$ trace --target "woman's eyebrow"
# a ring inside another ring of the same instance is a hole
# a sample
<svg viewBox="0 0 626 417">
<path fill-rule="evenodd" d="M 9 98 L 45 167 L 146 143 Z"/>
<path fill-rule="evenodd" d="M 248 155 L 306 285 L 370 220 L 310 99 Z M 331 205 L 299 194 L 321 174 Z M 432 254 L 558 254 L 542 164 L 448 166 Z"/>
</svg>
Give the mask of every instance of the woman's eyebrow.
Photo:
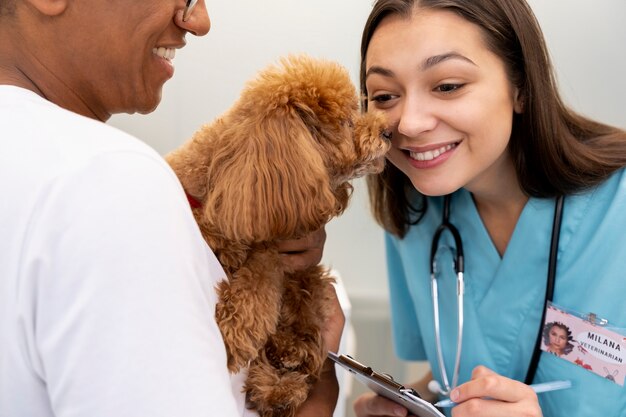
<svg viewBox="0 0 626 417">
<path fill-rule="evenodd" d="M 385 77 L 393 77 L 396 75 L 391 70 L 384 68 L 380 66 L 371 66 L 367 71 L 365 76 L 366 80 L 370 75 L 375 74 L 381 75 Z"/>
<path fill-rule="evenodd" d="M 443 62 L 448 60 L 455 59 L 461 60 L 469 63 L 475 66 L 477 66 L 472 60 L 461 54 L 453 51 L 429 57 L 425 60 L 420 67 L 420 70 L 424 71 L 433 67 Z"/>
<path fill-rule="evenodd" d="M 461 54 L 456 52 L 448 52 L 446 53 L 432 56 L 424 60 L 424 61 L 420 66 L 420 71 L 425 71 L 441 63 L 446 61 L 455 59 L 464 61 L 473 65 L 477 66 L 472 60 Z M 375 65 L 367 69 L 365 76 L 366 80 L 370 75 L 375 74 L 381 75 L 381 76 L 393 78 L 395 75 L 393 71 L 389 69 L 379 66 Z"/>
</svg>

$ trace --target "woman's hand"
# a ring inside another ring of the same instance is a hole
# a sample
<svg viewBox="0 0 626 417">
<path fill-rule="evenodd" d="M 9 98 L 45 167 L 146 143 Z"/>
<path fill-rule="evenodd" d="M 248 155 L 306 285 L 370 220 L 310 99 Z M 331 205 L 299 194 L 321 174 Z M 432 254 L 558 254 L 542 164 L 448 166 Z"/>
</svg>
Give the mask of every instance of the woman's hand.
<svg viewBox="0 0 626 417">
<path fill-rule="evenodd" d="M 368 392 L 358 397 L 355 401 L 353 405 L 354 412 L 357 417 L 406 417 L 410 416 L 407 409 L 396 403 L 374 393 Z"/>
<path fill-rule="evenodd" d="M 300 271 L 319 264 L 322 258 L 326 235 L 325 228 L 323 227 L 300 239 L 285 240 L 278 242 L 278 250 L 280 254 L 282 262 L 286 269 L 290 271 Z"/>
<path fill-rule="evenodd" d="M 474 370 L 470 381 L 457 387 L 450 395 L 450 399 L 458 403 L 452 410 L 452 417 L 471 417 L 475 416 L 488 417 L 513 417 L 517 416 L 534 417 L 541 417 L 542 413 L 536 393 L 526 384 L 502 376 L 483 366 L 478 366 Z"/>
<path fill-rule="evenodd" d="M 411 417 L 407 410 L 400 405 L 385 398 L 372 393 L 368 393 L 358 397 L 353 406 L 354 410 L 357 417 L 392 416 L 405 417 Z M 421 379 L 409 386 L 417 390 L 421 397 L 426 401 L 433 402 L 437 399 L 436 395 L 430 393 L 427 388 L 428 383 L 432 378 L 432 372 L 428 370 Z"/>
</svg>

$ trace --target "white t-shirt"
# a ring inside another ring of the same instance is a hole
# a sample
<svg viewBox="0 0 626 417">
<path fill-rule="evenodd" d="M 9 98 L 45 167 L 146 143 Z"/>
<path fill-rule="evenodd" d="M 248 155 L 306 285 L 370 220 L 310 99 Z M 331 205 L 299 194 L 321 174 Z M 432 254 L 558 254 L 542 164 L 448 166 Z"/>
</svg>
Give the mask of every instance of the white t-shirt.
<svg viewBox="0 0 626 417">
<path fill-rule="evenodd" d="M 241 380 L 230 380 L 222 338 L 213 317 L 216 299 L 214 285 L 226 275 L 202 239 L 177 178 L 161 157 L 144 143 L 105 124 L 66 111 L 25 89 L 0 85 L 0 322 L 0 417 L 166 417 L 241 416 L 244 412 Z"/>
</svg>

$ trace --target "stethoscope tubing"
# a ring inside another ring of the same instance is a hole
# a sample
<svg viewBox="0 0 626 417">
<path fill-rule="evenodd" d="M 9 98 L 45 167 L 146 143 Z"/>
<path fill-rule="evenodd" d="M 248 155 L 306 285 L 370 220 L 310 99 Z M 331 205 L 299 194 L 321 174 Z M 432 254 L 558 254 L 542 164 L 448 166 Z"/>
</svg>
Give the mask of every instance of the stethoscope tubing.
<svg viewBox="0 0 626 417">
<path fill-rule="evenodd" d="M 444 203 L 442 223 L 437 229 L 433 237 L 430 262 L 431 270 L 431 287 L 436 348 L 438 365 L 440 370 L 443 387 L 439 392 L 443 395 L 449 395 L 450 391 L 458 385 L 458 381 L 460 369 L 460 358 L 462 350 L 462 344 L 464 313 L 464 260 L 463 247 L 460 234 L 454 225 L 449 222 L 450 204 L 450 195 L 444 196 Z M 450 385 L 445 364 L 441 342 L 441 333 L 439 313 L 438 292 L 436 254 L 441 236 L 445 231 L 449 232 L 455 241 L 454 268 L 457 275 L 457 346 L 452 381 L 452 385 Z"/>
<path fill-rule="evenodd" d="M 462 346 L 464 311 L 464 260 L 463 247 L 460 234 L 454 225 L 449 222 L 451 195 L 445 195 L 442 222 L 435 232 L 431 246 L 430 263 L 432 304 L 437 358 L 443 386 L 438 388 L 440 395 L 448 395 L 458 384 Z M 452 385 L 450 385 L 443 355 L 439 311 L 436 256 L 441 236 L 446 230 L 451 234 L 455 242 L 454 267 L 457 277 L 457 348 L 453 373 Z M 525 380 L 525 384 L 531 384 L 539 362 L 541 333 L 547 302 L 553 299 L 560 231 L 563 214 L 564 196 L 558 196 L 556 200 L 550 247 L 546 291 L 544 302 L 544 309 L 537 339 Z"/>
<path fill-rule="evenodd" d="M 541 318 L 539 330 L 537 335 L 533 352 L 524 382 L 529 385 L 533 382 L 537 370 L 541 352 L 540 348 L 542 337 L 543 324 L 545 320 L 547 304 L 553 300 L 556 276 L 558 251 L 560 236 L 561 225 L 563 216 L 564 196 L 558 196 L 556 199 L 551 238 L 546 287 L 546 292 L 544 298 L 543 312 Z"/>
<path fill-rule="evenodd" d="M 457 347 L 453 375 L 452 386 L 449 382 L 442 352 L 439 312 L 437 277 L 431 278 L 431 287 L 433 303 L 433 308 L 434 324 L 437 358 L 444 389 L 440 390 L 442 395 L 449 395 L 450 391 L 458 385 L 458 381 L 460 370 L 460 359 L 462 347 L 464 311 L 463 307 L 458 307 L 458 314 L 457 318 L 458 322 L 457 333 Z M 457 306 L 463 306 L 464 300 L 464 281 L 463 274 L 461 271 L 457 277 Z"/>
</svg>

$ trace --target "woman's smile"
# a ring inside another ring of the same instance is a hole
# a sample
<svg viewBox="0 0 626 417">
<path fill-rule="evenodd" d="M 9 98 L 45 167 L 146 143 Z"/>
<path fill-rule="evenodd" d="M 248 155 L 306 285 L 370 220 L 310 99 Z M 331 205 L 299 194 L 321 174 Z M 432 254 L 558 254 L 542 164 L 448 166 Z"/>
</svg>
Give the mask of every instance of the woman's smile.
<svg viewBox="0 0 626 417">
<path fill-rule="evenodd" d="M 499 192 L 491 188 L 513 168 L 507 152 L 516 105 L 517 91 L 508 78 L 503 61 L 486 46 L 480 29 L 453 13 L 445 11 L 419 10 L 408 19 L 395 16 L 383 20 L 372 36 L 366 59 L 366 82 L 369 108 L 385 112 L 393 127 L 393 147 L 387 158 L 409 178 L 416 189 L 424 195 L 444 195 L 463 187 L 475 193 L 487 189 L 491 192 Z M 504 184 L 507 188 L 518 185 L 513 177 L 514 184 Z"/>
</svg>

